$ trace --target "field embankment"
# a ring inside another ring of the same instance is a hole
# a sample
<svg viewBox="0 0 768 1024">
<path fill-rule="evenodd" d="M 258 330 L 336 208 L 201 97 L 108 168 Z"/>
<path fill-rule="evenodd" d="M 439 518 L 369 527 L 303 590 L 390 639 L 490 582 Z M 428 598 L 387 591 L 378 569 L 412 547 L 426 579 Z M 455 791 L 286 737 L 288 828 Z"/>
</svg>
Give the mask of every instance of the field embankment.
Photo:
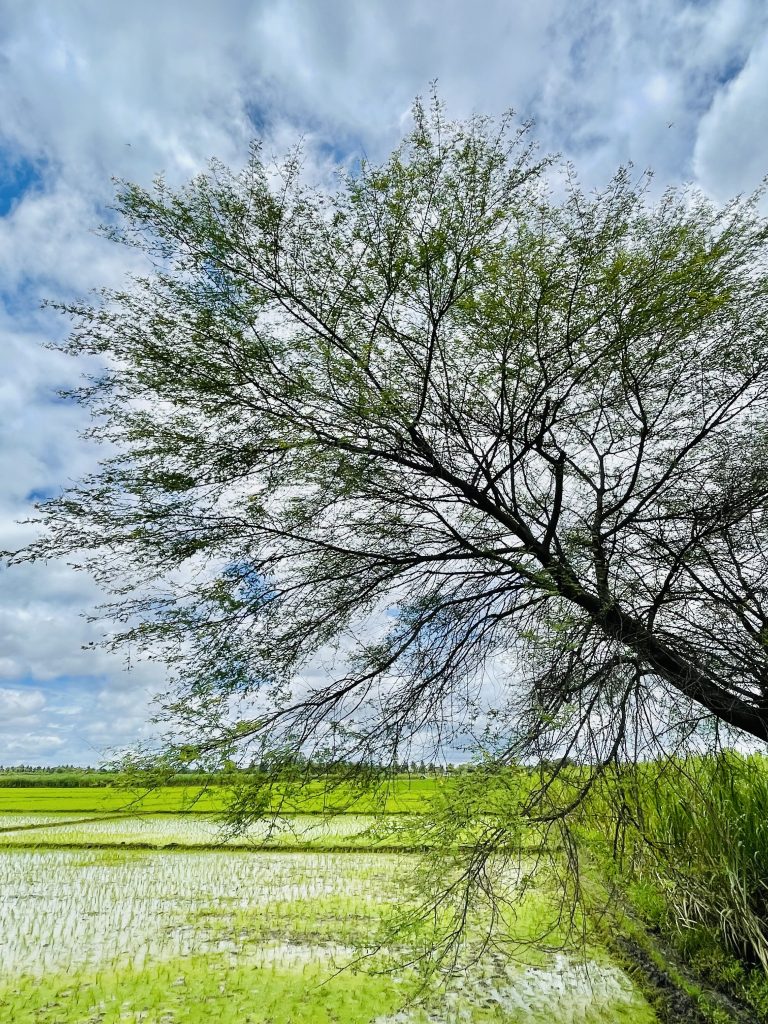
<svg viewBox="0 0 768 1024">
<path fill-rule="evenodd" d="M 620 848 L 599 854 L 601 867 L 651 933 L 659 936 L 693 980 L 690 985 L 707 988 L 714 994 L 710 1002 L 744 1006 L 745 1021 L 768 1022 L 768 761 L 763 757 L 726 754 L 716 758 L 696 758 L 637 766 L 610 780 L 614 799 L 618 793 L 625 815 L 625 826 L 620 833 Z M 600 831 L 593 821 L 590 827 L 594 850 Z"/>
</svg>

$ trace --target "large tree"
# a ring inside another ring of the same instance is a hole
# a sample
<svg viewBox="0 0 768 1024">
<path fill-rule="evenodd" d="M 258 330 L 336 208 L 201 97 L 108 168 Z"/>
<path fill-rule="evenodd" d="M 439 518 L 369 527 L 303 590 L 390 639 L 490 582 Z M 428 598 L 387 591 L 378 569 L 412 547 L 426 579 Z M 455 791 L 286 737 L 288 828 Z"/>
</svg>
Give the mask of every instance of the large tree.
<svg viewBox="0 0 768 1024">
<path fill-rule="evenodd" d="M 299 154 L 274 167 L 255 148 L 245 169 L 235 174 L 216 164 L 181 190 L 119 185 L 114 239 L 146 252 L 149 274 L 88 304 L 66 307 L 75 322 L 66 350 L 96 356 L 101 367 L 76 394 L 95 416 L 88 434 L 105 448 L 98 472 L 40 507 L 47 532 L 20 557 L 71 557 L 116 596 L 106 610 L 120 624 L 111 639 L 165 658 L 175 670 L 167 707 L 178 716 L 183 755 L 261 749 L 396 764 L 431 747 L 482 736 L 500 761 L 531 758 L 600 766 L 643 755 L 655 737 L 707 736 L 707 723 L 768 739 L 768 232 L 755 197 L 716 207 L 690 188 L 653 197 L 647 179 L 622 168 L 604 190 L 585 195 L 568 169 L 535 157 L 527 126 L 477 117 L 460 124 L 416 103 L 412 132 L 381 167 L 363 163 L 333 191 L 310 188 Z"/>
</svg>

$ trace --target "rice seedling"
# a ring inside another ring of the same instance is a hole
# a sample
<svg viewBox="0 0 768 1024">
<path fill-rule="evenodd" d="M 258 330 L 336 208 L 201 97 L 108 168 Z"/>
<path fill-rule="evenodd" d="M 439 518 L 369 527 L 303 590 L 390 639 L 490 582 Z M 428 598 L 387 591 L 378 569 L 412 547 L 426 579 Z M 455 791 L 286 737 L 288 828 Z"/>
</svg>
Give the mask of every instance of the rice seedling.
<svg viewBox="0 0 768 1024">
<path fill-rule="evenodd" d="M 380 820 L 364 815 L 295 816 L 258 821 L 239 832 L 224 831 L 220 819 L 211 815 L 133 815 L 93 816 L 89 819 L 68 816 L 0 814 L 0 846 L 65 846 L 212 847 L 305 849 L 370 848 L 377 844 L 370 831 L 375 823 L 381 828 Z M 399 845 L 383 833 L 387 845 Z M 400 845 L 408 845 L 404 837 Z"/>
<path fill-rule="evenodd" d="M 498 958 L 482 961 L 465 977 L 413 1004 L 417 981 L 407 970 L 395 975 L 375 972 L 385 964 L 375 957 L 339 973 L 371 939 L 388 907 L 403 897 L 402 878 L 414 869 L 408 854 L 250 851 L 233 847 L 219 850 L 23 849 L 8 847 L 0 853 L 0 1019 L 20 1024 L 106 1024 L 110 1022 L 255 1022 L 429 1024 L 465 1021 L 588 1022 L 653 1021 L 652 1012 L 622 972 L 604 960 L 581 964 L 563 954 L 527 968 Z M 194 840 L 205 822 L 184 818 L 183 825 Z M 345 819 L 346 825 L 331 821 L 328 827 L 354 829 L 362 824 Z M 125 828 L 125 821 L 93 823 L 101 827 Z M 183 823 L 152 818 L 151 829 L 161 821 L 177 828 Z"/>
</svg>

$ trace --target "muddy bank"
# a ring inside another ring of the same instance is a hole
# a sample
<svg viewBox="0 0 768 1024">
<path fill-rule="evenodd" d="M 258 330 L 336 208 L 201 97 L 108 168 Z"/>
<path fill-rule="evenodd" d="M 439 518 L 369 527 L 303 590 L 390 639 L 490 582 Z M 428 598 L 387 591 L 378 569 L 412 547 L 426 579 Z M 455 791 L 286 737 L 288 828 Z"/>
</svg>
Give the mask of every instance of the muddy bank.
<svg viewBox="0 0 768 1024">
<path fill-rule="evenodd" d="M 712 1024 L 715 1020 L 720 1024 L 755 1024 L 754 1012 L 693 974 L 671 947 L 656 935 L 645 933 L 642 938 L 618 935 L 609 942 L 612 952 L 645 995 L 656 1011 L 661 1024 Z M 666 970 L 660 963 L 667 964 Z"/>
</svg>

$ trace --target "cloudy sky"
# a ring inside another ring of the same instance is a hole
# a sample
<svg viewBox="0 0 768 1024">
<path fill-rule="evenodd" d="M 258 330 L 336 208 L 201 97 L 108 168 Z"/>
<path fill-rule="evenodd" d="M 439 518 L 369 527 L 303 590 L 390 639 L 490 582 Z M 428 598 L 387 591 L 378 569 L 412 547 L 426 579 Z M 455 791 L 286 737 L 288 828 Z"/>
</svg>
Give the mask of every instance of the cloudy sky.
<svg viewBox="0 0 768 1024">
<path fill-rule="evenodd" d="M 0 325 L 2 352 L 0 387 L 0 548 L 12 548 L 29 536 L 30 527 L 18 525 L 35 503 L 92 467 L 96 455 L 77 437 L 83 414 L 55 395 L 75 379 L 77 368 L 41 344 L 61 336 L 63 325 L 40 301 L 83 296 L 93 287 L 118 283 L 130 268 L 129 257 L 94 234 L 110 202 L 113 175 L 147 183 L 160 171 L 179 183 L 216 156 L 233 165 L 243 162 L 249 140 L 258 134 L 278 153 L 302 135 L 320 175 L 335 161 L 383 157 L 401 135 L 411 101 L 435 80 L 452 116 L 508 109 L 535 118 L 542 148 L 572 158 L 586 185 L 601 185 L 620 162 L 654 168 L 659 186 L 692 179 L 718 201 L 756 186 L 768 169 L 768 8 L 763 0 L 464 0 L 131 0 L 0 0 Z M 161 670 L 139 663 L 127 671 L 119 658 L 85 647 L 99 632 L 82 617 L 100 598 L 91 582 L 63 565 L 36 565 L 0 573 L 0 764 L 97 763 L 105 748 L 134 740 L 146 732 L 150 695 L 163 686 Z"/>
</svg>

